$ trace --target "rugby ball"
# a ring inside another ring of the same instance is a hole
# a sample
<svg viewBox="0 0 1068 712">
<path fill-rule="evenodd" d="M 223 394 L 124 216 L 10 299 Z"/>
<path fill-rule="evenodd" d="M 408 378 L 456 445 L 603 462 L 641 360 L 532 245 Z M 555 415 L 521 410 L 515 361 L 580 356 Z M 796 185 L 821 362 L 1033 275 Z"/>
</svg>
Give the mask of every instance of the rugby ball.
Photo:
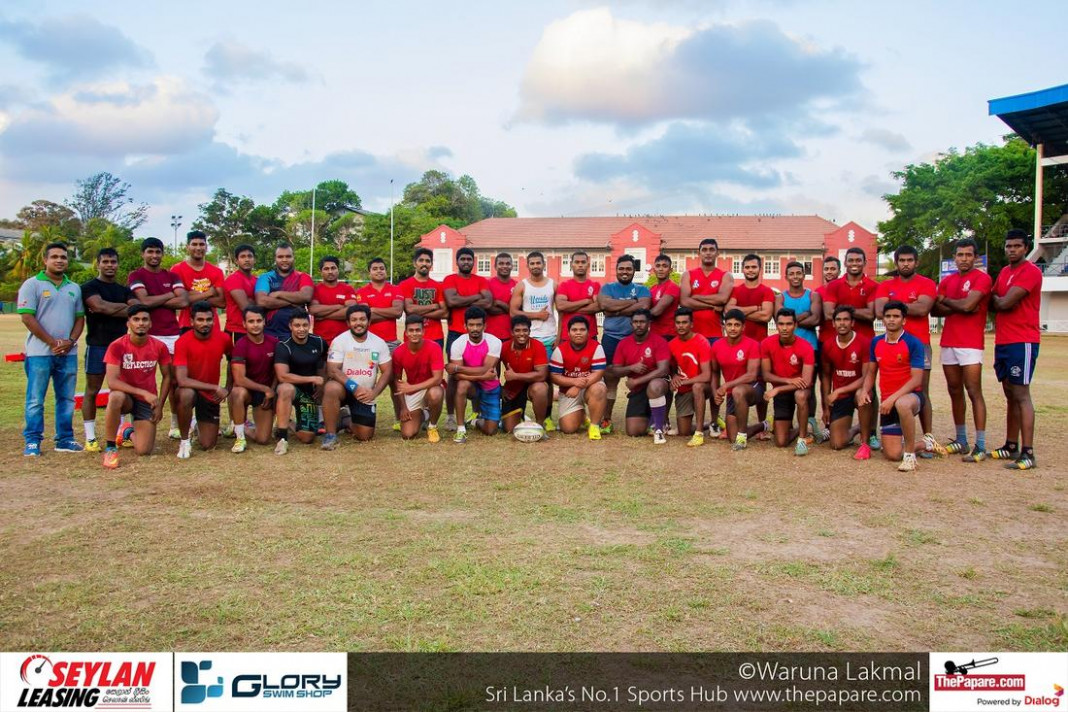
<svg viewBox="0 0 1068 712">
<path fill-rule="evenodd" d="M 536 422 L 528 421 L 517 424 L 513 430 L 514 437 L 521 442 L 528 443 L 537 442 L 541 440 L 545 432 L 542 426 Z"/>
</svg>

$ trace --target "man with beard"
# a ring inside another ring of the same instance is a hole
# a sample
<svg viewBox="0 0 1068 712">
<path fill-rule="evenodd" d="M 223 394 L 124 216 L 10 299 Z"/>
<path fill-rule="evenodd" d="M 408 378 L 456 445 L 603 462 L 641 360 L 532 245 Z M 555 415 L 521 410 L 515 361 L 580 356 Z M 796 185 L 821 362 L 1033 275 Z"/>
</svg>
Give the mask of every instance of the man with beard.
<svg viewBox="0 0 1068 712">
<path fill-rule="evenodd" d="M 826 302 L 828 285 L 839 278 L 841 271 L 841 261 L 837 257 L 829 255 L 823 258 L 822 271 L 823 284 L 814 290 L 819 296 L 822 304 Z M 837 334 L 833 323 L 833 319 L 829 319 L 824 316 L 821 322 L 818 333 L 818 337 L 821 343 L 825 340 L 833 337 Z"/>
<path fill-rule="evenodd" d="M 653 441 L 656 446 L 666 444 L 667 418 L 671 353 L 667 342 L 660 336 L 651 332 L 652 317 L 648 309 L 639 309 L 631 315 L 632 333 L 622 339 L 616 348 L 611 366 L 607 370 L 616 381 L 625 378 L 628 391 L 625 424 L 626 435 L 633 437 L 646 435 L 651 422 L 653 430 Z"/>
<path fill-rule="evenodd" d="M 330 345 L 326 368 L 327 380 L 324 388 L 323 403 L 326 431 L 321 448 L 325 450 L 335 450 L 338 444 L 337 432 L 341 405 L 347 405 L 351 418 L 350 431 L 358 441 L 368 441 L 373 438 L 376 424 L 376 400 L 392 379 L 392 358 L 386 342 L 369 331 L 371 317 L 370 308 L 362 303 L 348 307 L 348 331 L 336 337 Z"/>
<path fill-rule="evenodd" d="M 214 307 L 225 308 L 224 285 L 224 273 L 220 268 L 206 260 L 207 246 L 206 234 L 198 229 L 187 233 L 186 259 L 174 265 L 171 270 L 181 281 L 188 293 L 190 304 L 205 300 Z M 191 308 L 180 310 L 178 315 L 180 329 L 184 332 L 192 329 Z"/>
<path fill-rule="evenodd" d="M 233 384 L 229 399 L 229 410 L 235 425 L 236 441 L 231 451 L 236 454 L 245 452 L 247 445 L 245 424 L 249 406 L 253 408 L 254 441 L 262 445 L 267 443 L 271 437 L 276 393 L 276 378 L 274 368 L 274 357 L 278 342 L 276 338 L 264 333 L 266 322 L 266 311 L 262 308 L 250 303 L 244 310 L 244 337 L 234 345 L 231 360 L 232 380 Z"/>
<path fill-rule="evenodd" d="M 590 256 L 584 251 L 575 251 L 570 257 L 570 266 L 573 277 L 560 283 L 555 299 L 555 305 L 559 313 L 560 325 L 560 340 L 567 338 L 567 324 L 573 315 L 581 315 L 586 319 L 590 338 L 597 340 L 597 326 L 596 315 L 600 310 L 597 299 L 601 284 L 588 278 Z"/>
<path fill-rule="evenodd" d="M 446 276 L 442 283 L 446 307 L 449 311 L 448 330 L 445 351 L 451 358 L 453 344 L 466 333 L 465 314 L 468 307 L 475 306 L 485 309 L 492 305 L 493 299 L 485 279 L 481 275 L 474 274 L 475 258 L 473 250 L 465 247 L 459 249 L 456 254 L 457 273 Z M 446 399 L 447 417 L 446 422 L 450 427 L 453 422 L 458 426 L 463 424 L 465 412 L 455 413 L 456 394 L 457 384 L 456 379 L 449 377 L 447 386 Z"/>
<path fill-rule="evenodd" d="M 535 422 L 542 423 L 549 414 L 548 359 L 541 344 L 532 342 L 530 335 L 531 321 L 526 316 L 520 315 L 511 318 L 511 338 L 502 345 L 501 362 L 504 368 L 503 376 L 505 381 L 502 387 L 502 427 L 506 433 L 511 433 L 523 419 L 527 402 L 531 401 Z"/>
<path fill-rule="evenodd" d="M 763 403 L 766 414 L 766 402 L 763 397 L 764 385 L 760 380 L 761 344 L 745 335 L 743 326 L 749 322 L 740 310 L 732 309 L 725 312 L 724 327 L 724 336 L 711 347 L 712 357 L 712 381 L 713 395 L 716 405 L 726 402 L 726 434 L 731 443 L 731 451 L 741 451 L 747 449 L 749 437 L 766 431 L 763 417 L 750 427 L 748 423 L 748 411 L 751 406 Z"/>
<path fill-rule="evenodd" d="M 223 283 L 226 305 L 226 319 L 225 330 L 231 337 L 235 344 L 244 334 L 244 317 L 243 310 L 254 303 L 256 277 L 252 274 L 255 264 L 255 250 L 250 244 L 237 245 L 234 251 L 234 258 L 237 269 L 227 276 Z"/>
<path fill-rule="evenodd" d="M 606 405 L 606 390 L 603 380 L 606 364 L 603 348 L 598 342 L 589 338 L 588 323 L 582 315 L 574 315 L 568 321 L 568 339 L 564 340 L 554 349 L 549 365 L 551 381 L 560 388 L 559 411 L 559 423 L 561 432 L 569 434 L 577 432 L 585 420 L 589 422 L 588 433 L 589 440 L 601 440 L 600 422 Z"/>
<path fill-rule="evenodd" d="M 548 357 L 553 353 L 557 337 L 557 328 L 555 304 L 555 281 L 545 275 L 545 258 L 541 252 L 534 251 L 528 254 L 526 259 L 529 276 L 521 281 L 513 291 L 509 314 L 513 317 L 521 315 L 531 320 L 531 338 L 543 345 Z M 547 433 L 556 429 L 549 412 L 543 424 Z M 553 399 L 553 390 L 550 383 L 549 394 L 550 404 Z"/>
<path fill-rule="evenodd" d="M 442 284 L 429 277 L 433 264 L 433 252 L 426 248 L 418 248 L 413 256 L 414 272 L 413 276 L 401 282 L 398 286 L 404 300 L 404 310 L 407 315 L 416 315 L 424 318 L 424 339 L 436 343 L 440 349 L 444 347 L 444 334 L 440 320 L 448 316 Z"/>
<path fill-rule="evenodd" d="M 466 332 L 453 342 L 446 367 L 451 382 L 456 380 L 455 412 L 462 415 L 466 410 L 467 400 L 471 400 L 473 409 L 479 416 L 475 421 L 475 427 L 485 435 L 493 435 L 497 432 L 501 413 L 501 388 L 497 373 L 497 365 L 500 359 L 502 343 L 496 337 L 484 333 L 485 311 L 479 306 L 467 307 L 464 315 Z M 459 422 L 454 439 L 455 443 L 466 443 L 466 423 Z"/>
<path fill-rule="evenodd" d="M 274 453 L 281 456 L 288 452 L 288 431 L 292 410 L 296 409 L 296 421 L 294 428 L 297 439 L 308 445 L 315 440 L 319 424 L 319 404 L 322 400 L 328 346 L 322 338 L 312 333 L 308 315 L 300 311 L 293 311 L 290 316 L 290 336 L 280 341 L 275 350 L 274 368 L 277 383 L 275 434 L 277 441 Z"/>
<path fill-rule="evenodd" d="M 397 332 L 397 323 L 403 312 L 404 298 L 398 287 L 387 281 L 387 266 L 385 260 L 377 256 L 368 262 L 368 271 L 370 282 L 356 291 L 356 302 L 371 307 L 371 322 L 370 331 L 384 340 L 392 350 L 400 345 Z"/>
<path fill-rule="evenodd" d="M 176 344 L 174 362 L 178 383 L 176 394 L 180 435 L 178 459 L 188 459 L 191 455 L 190 429 L 195 412 L 199 445 L 205 450 L 214 449 L 219 435 L 220 405 L 229 395 L 228 388 L 220 383 L 222 357 L 231 355 L 233 344 L 215 325 L 215 308 L 207 301 L 198 301 L 192 307 L 192 330 L 182 335 Z"/>
<path fill-rule="evenodd" d="M 257 278 L 255 289 L 255 303 L 267 310 L 267 333 L 281 340 L 290 338 L 289 326 L 292 315 L 302 313 L 307 314 L 307 305 L 312 301 L 314 294 L 314 283 L 309 275 L 294 269 L 294 255 L 292 247 L 287 243 L 282 243 L 276 247 L 274 255 L 274 268 Z"/>
<path fill-rule="evenodd" d="M 437 443 L 441 439 L 436 425 L 440 416 L 444 395 L 442 384 L 444 372 L 444 363 L 441 350 L 436 343 L 427 341 L 424 337 L 424 319 L 416 314 L 406 317 L 404 342 L 392 352 L 393 380 L 391 387 L 402 438 L 408 441 L 417 435 L 423 423 L 427 424 L 428 442 Z"/>
<path fill-rule="evenodd" d="M 824 422 L 829 424 L 831 449 L 838 450 L 845 448 L 857 434 L 861 434 L 861 444 L 853 458 L 859 461 L 871 459 L 870 442 L 872 422 L 870 401 L 862 403 L 861 392 L 870 370 L 870 342 L 854 330 L 853 308 L 846 305 L 836 307 L 833 319 L 837 334 L 835 338 L 825 340 L 822 345 L 820 386 Z M 859 425 L 853 426 L 853 410 L 859 410 Z"/>
<path fill-rule="evenodd" d="M 651 303 L 651 292 L 646 286 L 633 283 L 636 266 L 634 258 L 629 255 L 622 255 L 616 262 L 616 281 L 605 285 L 598 296 L 598 303 L 604 314 L 602 345 L 607 363 L 614 364 L 615 351 L 621 341 L 632 333 L 631 316 L 640 310 L 648 310 Z M 612 433 L 612 418 L 619 378 L 615 371 L 607 370 L 605 376 L 605 386 L 607 390 L 607 402 L 604 417 L 600 424 L 601 432 L 607 434 Z"/>
<path fill-rule="evenodd" d="M 486 333 L 495 336 L 504 342 L 511 338 L 511 322 L 510 309 L 511 297 L 517 284 L 516 280 L 511 277 L 513 269 L 513 259 L 510 254 L 501 252 L 496 256 L 494 262 L 495 276 L 486 282 L 492 298 L 492 303 L 487 309 Z"/>
<path fill-rule="evenodd" d="M 315 285 L 309 311 L 314 318 L 313 332 L 321 337 L 328 345 L 339 335 L 347 331 L 346 312 L 349 306 L 357 303 L 357 295 L 352 286 L 339 280 L 340 274 L 340 261 L 338 257 L 330 255 L 320 259 L 319 263 L 321 282 Z"/>
<path fill-rule="evenodd" d="M 808 430 L 808 418 L 811 405 L 810 388 L 814 377 L 815 355 L 811 345 L 796 335 L 796 316 L 792 309 L 783 308 L 776 315 L 777 334 L 768 337 L 761 343 L 762 373 L 766 385 L 765 400 L 773 403 L 774 437 L 777 448 L 787 447 L 796 437 L 795 456 L 807 455 L 810 441 Z M 792 428 L 796 408 L 798 428 Z"/>
</svg>

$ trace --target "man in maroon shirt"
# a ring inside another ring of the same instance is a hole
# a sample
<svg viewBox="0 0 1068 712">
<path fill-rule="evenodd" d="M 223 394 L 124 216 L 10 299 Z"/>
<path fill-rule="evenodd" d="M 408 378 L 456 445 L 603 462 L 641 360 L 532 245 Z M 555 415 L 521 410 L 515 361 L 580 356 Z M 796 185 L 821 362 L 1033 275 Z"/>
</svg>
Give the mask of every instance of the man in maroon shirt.
<svg viewBox="0 0 1068 712">
<path fill-rule="evenodd" d="M 251 438 L 260 445 L 268 444 L 273 432 L 276 378 L 274 368 L 274 353 L 278 343 L 276 338 L 265 333 L 266 311 L 257 305 L 249 304 L 244 308 L 244 336 L 234 347 L 231 359 L 232 380 L 233 384 L 229 398 L 229 410 L 235 425 L 236 440 L 231 452 L 242 453 L 247 447 L 245 424 L 249 406 L 253 408 L 254 431 Z"/>
</svg>

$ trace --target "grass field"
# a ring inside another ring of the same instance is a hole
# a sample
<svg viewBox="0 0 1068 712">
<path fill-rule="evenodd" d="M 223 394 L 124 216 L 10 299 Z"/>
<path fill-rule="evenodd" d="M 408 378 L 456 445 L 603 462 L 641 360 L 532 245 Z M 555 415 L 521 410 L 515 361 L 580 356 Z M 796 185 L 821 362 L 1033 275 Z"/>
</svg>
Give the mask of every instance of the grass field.
<svg viewBox="0 0 1068 712">
<path fill-rule="evenodd" d="M 295 444 L 285 458 L 258 447 L 243 455 L 196 451 L 188 462 L 175 459 L 176 443 L 160 439 L 156 456 L 137 460 L 124 451 L 120 470 L 103 471 L 98 456 L 46 454 L 35 462 L 21 458 L 24 375 L 19 364 L 0 364 L 0 524 L 0 649 L 469 651 L 474 650 L 1062 650 L 1068 647 L 1068 444 L 1068 339 L 1050 337 L 1043 343 L 1036 384 L 1039 470 L 1011 474 L 994 462 L 965 466 L 957 460 L 921 461 L 919 473 L 903 476 L 880 458 L 864 464 L 819 447 L 803 460 L 762 442 L 737 455 L 720 441 L 693 452 L 680 437 L 655 450 L 650 439 L 557 437 L 547 443 L 524 446 L 507 437 L 474 437 L 465 445 L 401 442 L 384 407 L 376 442 L 358 445 L 347 440 L 334 454 Z M 1004 401 L 991 373 L 985 384 L 991 415 L 989 446 L 1002 442 Z M 944 381 L 937 370 L 932 387 L 939 435 L 952 432 Z M 24 334 L 15 316 L 0 316 L 0 352 L 18 351 Z"/>
</svg>

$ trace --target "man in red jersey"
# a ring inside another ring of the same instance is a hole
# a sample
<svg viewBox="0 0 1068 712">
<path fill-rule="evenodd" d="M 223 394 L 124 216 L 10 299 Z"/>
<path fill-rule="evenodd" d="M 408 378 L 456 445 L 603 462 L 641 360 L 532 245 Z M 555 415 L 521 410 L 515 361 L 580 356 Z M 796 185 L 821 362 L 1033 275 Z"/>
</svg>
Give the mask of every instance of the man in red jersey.
<svg viewBox="0 0 1068 712">
<path fill-rule="evenodd" d="M 573 278 L 564 281 L 558 286 L 555 298 L 555 305 L 559 313 L 560 325 L 559 341 L 563 341 L 567 336 L 567 324 L 572 316 L 581 315 L 587 320 L 589 339 L 598 340 L 596 315 L 600 310 L 598 300 L 601 284 L 588 278 L 589 254 L 583 251 L 575 251 L 570 258 L 570 265 Z"/>
<path fill-rule="evenodd" d="M 404 299 L 404 310 L 406 314 L 422 316 L 424 320 L 424 339 L 437 343 L 442 349 L 445 343 L 441 320 L 449 315 L 445 305 L 444 294 L 441 284 L 429 277 L 433 264 L 433 252 L 426 248 L 418 248 L 413 256 L 414 275 L 397 285 Z"/>
<path fill-rule="evenodd" d="M 501 359 L 504 369 L 503 376 L 505 381 L 502 387 L 502 427 L 506 433 L 511 433 L 523 419 L 527 402 L 531 403 L 535 422 L 542 423 L 549 413 L 548 358 L 540 343 L 533 343 L 530 334 L 532 323 L 526 315 L 518 315 L 511 318 L 511 338 L 503 343 Z M 543 433 L 543 439 L 548 439 L 548 435 Z"/>
<path fill-rule="evenodd" d="M 582 315 L 573 315 L 568 321 L 568 338 L 556 346 L 550 359 L 549 368 L 552 383 L 560 387 L 559 408 L 559 430 L 568 434 L 577 432 L 582 425 L 585 416 L 589 419 L 588 436 L 590 440 L 601 440 L 600 423 L 605 411 L 607 400 L 607 389 L 603 382 L 606 361 L 603 349 L 598 342 L 589 338 L 588 323 Z"/>
<path fill-rule="evenodd" d="M 1009 469 L 1028 470 L 1036 466 L 1033 442 L 1035 414 L 1030 392 L 1030 385 L 1037 361 L 1041 331 L 1040 308 L 1042 271 L 1026 258 L 1029 248 L 1027 235 L 1022 229 L 1009 230 L 1005 240 L 1005 252 L 1008 264 L 999 272 L 990 300 L 990 307 L 995 313 L 995 373 L 1002 384 L 1007 403 L 1006 443 L 991 454 L 995 459 L 1012 460 L 1004 466 Z"/>
<path fill-rule="evenodd" d="M 881 319 L 883 306 L 890 301 L 900 301 L 908 307 L 904 329 L 917 338 L 924 346 L 924 376 L 922 389 L 924 397 L 920 417 L 925 449 L 929 453 L 936 452 L 942 455 L 946 454 L 945 448 L 939 444 L 932 433 L 933 419 L 929 393 L 930 376 L 932 365 L 932 351 L 930 335 L 929 316 L 937 294 L 937 286 L 931 279 L 917 273 L 918 261 L 918 251 L 909 244 L 898 248 L 894 253 L 897 275 L 878 284 L 874 306 L 876 317 Z"/>
<path fill-rule="evenodd" d="M 751 406 L 766 402 L 763 398 L 763 385 L 760 381 L 761 343 L 743 334 L 748 321 L 745 314 L 736 308 L 726 311 L 724 323 L 725 336 L 712 346 L 712 381 L 713 395 L 717 404 L 726 403 L 726 432 L 733 451 L 746 450 L 749 436 L 765 431 L 765 420 L 761 417 L 752 426 L 748 425 L 748 411 Z"/>
<path fill-rule="evenodd" d="M 445 351 L 451 358 L 452 346 L 455 341 L 467 333 L 465 322 L 465 310 L 472 305 L 486 309 L 494 302 L 487 283 L 483 277 L 474 273 L 475 261 L 474 251 L 465 247 L 457 250 L 456 257 L 457 272 L 446 276 L 442 283 L 445 304 L 449 312 L 448 329 Z M 455 414 L 456 392 L 458 379 L 449 376 L 446 394 L 446 407 L 447 411 L 446 428 L 451 430 L 453 425 L 460 426 L 463 422 L 465 413 Z"/>
<path fill-rule="evenodd" d="M 838 257 L 829 255 L 823 258 L 822 271 L 822 276 L 823 284 L 814 290 L 820 297 L 821 305 L 826 302 L 828 285 L 839 278 L 841 271 L 841 262 Z M 821 323 L 818 334 L 820 341 L 834 337 L 836 332 L 832 319 L 824 318 Z"/>
<path fill-rule="evenodd" d="M 879 406 L 881 418 L 881 443 L 884 456 L 890 461 L 900 461 L 899 472 L 911 472 L 916 470 L 916 450 L 925 447 L 916 440 L 916 417 L 921 410 L 924 397 L 922 391 L 924 356 L 923 343 L 904 329 L 908 306 L 900 302 L 890 302 L 883 306 L 883 322 L 886 332 L 871 341 L 870 358 L 872 365 L 857 403 L 863 405 L 872 401 L 872 390 L 877 376 L 882 399 Z"/>
<path fill-rule="evenodd" d="M 671 386 L 675 393 L 674 397 L 678 432 L 681 435 L 692 435 L 687 447 L 698 447 L 704 444 L 703 430 L 706 394 L 710 387 L 712 350 L 706 338 L 693 332 L 693 311 L 687 307 L 679 307 L 675 312 L 676 338 L 669 342 L 674 374 L 671 378 Z"/>
<path fill-rule="evenodd" d="M 743 283 L 734 286 L 725 310 L 738 309 L 745 315 L 744 335 L 758 343 L 768 337 L 768 324 L 772 317 L 775 301 L 775 293 L 761 282 L 762 272 L 762 260 L 757 254 L 748 254 L 742 259 Z"/>
<path fill-rule="evenodd" d="M 215 308 L 225 308 L 224 283 L 224 273 L 220 268 L 206 260 L 207 246 L 206 234 L 198 229 L 187 233 L 187 256 L 185 260 L 174 265 L 171 270 L 181 281 L 188 293 L 190 304 L 205 300 Z M 192 329 L 191 308 L 179 311 L 178 315 L 180 328 L 184 332 Z"/>
<path fill-rule="evenodd" d="M 391 284 L 387 279 L 387 266 L 384 258 L 376 257 L 369 261 L 368 268 L 370 282 L 356 291 L 356 302 L 370 306 L 372 314 L 370 332 L 382 338 L 392 349 L 396 349 L 400 344 L 397 331 L 397 323 L 403 312 L 404 298 L 398 287 Z"/>
<path fill-rule="evenodd" d="M 810 389 L 814 376 L 815 354 L 811 344 L 796 335 L 796 314 L 793 309 L 783 308 L 776 315 L 777 334 L 767 337 L 761 344 L 762 374 L 767 387 L 764 398 L 773 404 L 774 424 L 774 439 L 778 447 L 787 447 L 796 437 L 795 456 L 807 456 L 810 439 L 808 431 L 808 420 L 810 405 Z M 791 428 L 796 406 L 798 429 Z"/>
<path fill-rule="evenodd" d="M 225 330 L 235 343 L 244 335 L 244 316 L 243 311 L 247 306 L 255 304 L 255 286 L 256 278 L 253 274 L 255 263 L 255 252 L 253 246 L 246 244 L 235 247 L 234 256 L 237 269 L 225 278 L 223 288 L 226 304 L 226 319 Z"/>
<path fill-rule="evenodd" d="M 346 312 L 349 306 L 357 303 L 357 294 L 352 286 L 339 280 L 340 274 L 340 259 L 335 256 L 329 255 L 321 258 L 319 262 L 321 281 L 314 286 L 312 299 L 308 310 L 314 318 L 314 332 L 329 344 L 339 335 L 348 331 Z"/>
<path fill-rule="evenodd" d="M 945 317 L 940 341 L 941 361 L 951 401 L 953 418 L 956 432 L 954 438 L 944 446 L 948 454 L 963 453 L 963 462 L 980 462 L 987 458 L 985 435 L 987 413 L 982 387 L 983 356 L 989 297 L 993 286 L 991 278 L 976 266 L 978 247 L 975 240 L 965 239 L 956 243 L 954 255 L 957 272 L 946 276 L 939 283 L 933 314 Z M 971 402 L 976 433 L 975 445 L 969 452 L 967 435 L 965 390 Z"/>
<path fill-rule="evenodd" d="M 833 322 L 837 332 L 835 338 L 824 341 L 822 345 L 821 365 L 822 373 L 820 380 L 824 422 L 829 423 L 831 448 L 835 450 L 845 449 L 859 431 L 862 443 L 853 457 L 857 460 L 866 460 L 871 458 L 870 438 L 873 426 L 872 410 L 870 399 L 861 406 L 859 397 L 870 367 L 870 341 L 854 330 L 853 308 L 847 305 L 839 305 L 835 310 Z M 859 412 L 859 424 L 853 427 L 853 412 L 856 408 Z"/>
<path fill-rule="evenodd" d="M 250 303 L 243 311 L 245 336 L 234 345 L 231 357 L 232 385 L 229 397 L 229 410 L 235 425 L 235 443 L 231 450 L 235 454 L 243 453 L 247 448 L 246 430 L 245 425 L 249 407 L 253 407 L 253 421 L 255 425 L 252 436 L 255 442 L 262 445 L 267 444 L 271 438 L 274 415 L 277 379 L 275 375 L 274 358 L 278 341 L 275 337 L 265 334 L 266 312 L 263 308 Z"/>
<path fill-rule="evenodd" d="M 192 305 L 193 329 L 180 337 L 176 345 L 174 361 L 178 383 L 176 394 L 178 405 L 179 430 L 181 434 L 177 458 L 188 459 L 192 452 L 189 434 L 195 412 L 197 420 L 198 442 L 204 450 L 215 448 L 219 436 L 220 404 L 230 395 L 227 386 L 220 385 L 221 363 L 224 356 L 230 356 L 233 348 L 232 341 L 216 328 L 214 322 L 214 307 L 204 300 Z"/>
<path fill-rule="evenodd" d="M 132 441 L 137 455 L 148 455 L 153 451 L 157 424 L 162 418 L 164 398 L 170 389 L 170 354 L 163 343 L 149 335 L 151 327 L 151 309 L 137 303 L 129 308 L 127 321 L 129 333 L 109 345 L 104 357 L 107 384 L 110 392 L 105 418 L 105 431 L 109 437 L 114 438 L 123 414 L 132 413 Z M 120 465 L 116 439 L 108 439 L 103 456 L 103 467 L 114 470 Z M 162 388 L 157 390 L 156 373 L 158 368 L 162 377 Z"/>
<path fill-rule="evenodd" d="M 513 259 L 510 254 L 502 252 L 496 255 L 494 262 L 495 270 L 495 276 L 486 282 L 492 298 L 492 303 L 486 310 L 488 315 L 486 325 L 486 333 L 495 336 L 504 343 L 511 337 L 511 326 L 510 307 L 511 297 L 517 283 L 511 276 L 513 269 Z"/>
<path fill-rule="evenodd" d="M 409 315 L 405 321 L 405 341 L 392 352 L 392 388 L 402 438 L 408 441 L 417 435 L 423 423 L 427 424 L 428 442 L 435 443 L 440 441 L 437 423 L 440 416 L 444 395 L 442 384 L 444 372 L 444 361 L 441 349 L 436 343 L 424 340 L 424 319 L 417 315 Z"/>
<path fill-rule="evenodd" d="M 660 254 L 655 259 L 653 265 L 653 272 L 657 281 L 650 289 L 651 297 L 650 311 L 653 317 L 652 332 L 670 342 L 676 335 L 674 316 L 680 302 L 681 288 L 671 277 L 673 270 L 672 262 L 669 256 L 665 254 Z"/>
<path fill-rule="evenodd" d="M 667 418 L 671 353 L 667 341 L 651 331 L 651 314 L 648 309 L 640 309 L 631 315 L 632 333 L 621 340 L 616 348 L 609 371 L 616 379 L 626 378 L 627 394 L 627 404 L 625 418 L 625 428 L 628 436 L 635 437 L 646 435 L 650 422 L 653 429 L 653 443 L 659 445 L 666 444 Z"/>
</svg>

